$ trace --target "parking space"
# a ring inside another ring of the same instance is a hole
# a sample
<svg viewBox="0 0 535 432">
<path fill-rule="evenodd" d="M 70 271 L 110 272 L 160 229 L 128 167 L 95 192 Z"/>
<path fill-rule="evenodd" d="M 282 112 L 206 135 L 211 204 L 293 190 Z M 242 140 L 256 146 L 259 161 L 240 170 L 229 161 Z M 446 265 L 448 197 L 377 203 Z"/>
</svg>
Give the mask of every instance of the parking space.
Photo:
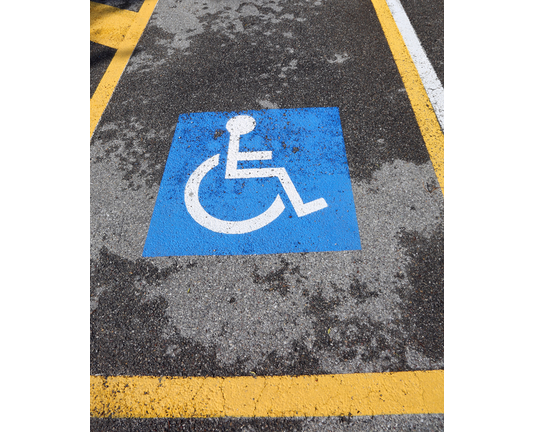
<svg viewBox="0 0 535 432">
<path fill-rule="evenodd" d="M 93 122 L 91 144 L 91 325 L 92 430 L 167 430 L 356 430 L 443 430 L 443 333 L 443 245 L 444 199 L 443 132 L 416 67 L 384 2 L 255 0 L 251 1 L 159 0 L 143 24 L 130 24 L 140 35 L 130 40 L 130 54 L 100 103 L 101 113 Z M 409 21 L 418 12 L 414 29 L 426 53 L 431 42 L 439 46 L 437 29 L 420 30 L 425 23 L 441 23 L 439 3 L 434 7 L 406 6 Z M 101 84 L 126 38 L 115 47 L 99 50 L 101 70 L 113 53 Z M 431 64 L 440 69 L 440 49 L 429 55 Z M 143 14 L 149 0 L 135 10 L 116 4 L 131 14 Z"/>
</svg>

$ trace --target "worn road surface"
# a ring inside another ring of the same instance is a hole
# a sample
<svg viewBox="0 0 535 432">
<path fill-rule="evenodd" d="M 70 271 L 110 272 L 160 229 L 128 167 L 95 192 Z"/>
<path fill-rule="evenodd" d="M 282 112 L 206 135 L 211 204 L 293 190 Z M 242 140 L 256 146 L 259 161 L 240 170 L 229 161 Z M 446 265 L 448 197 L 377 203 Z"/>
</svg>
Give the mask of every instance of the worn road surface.
<svg viewBox="0 0 535 432">
<path fill-rule="evenodd" d="M 372 0 L 158 0 L 155 6 L 91 135 L 91 378 L 114 377 L 284 377 L 444 370 L 444 194 L 426 141 Z M 181 415 L 121 415 L 95 407 L 91 420 L 92 431 L 242 430 L 305 431 L 443 431 L 443 412 L 376 415 L 345 414 L 280 416 Z M 223 178 L 231 134 L 225 123 L 243 112 L 257 119 L 255 132 L 240 135 L 240 152 L 272 151 L 272 159 L 256 159 L 238 163 L 239 169 L 285 167 L 304 203 L 329 195 L 329 186 L 352 204 L 352 219 L 338 219 L 337 200 L 306 216 L 300 216 L 278 178 Z M 217 234 L 189 219 L 184 188 L 196 165 L 218 151 L 222 161 L 201 183 L 200 201 L 212 216 L 234 221 L 258 216 L 279 194 L 285 208 L 275 222 L 248 234 Z M 400 1 L 442 86 L 444 82 L 443 1 L 404 0 Z M 124 41 L 116 33 L 114 47 L 91 41 L 91 97 L 96 95 Z M 150 1 L 109 0 L 101 17 L 121 16 L 125 33 Z M 149 229 L 157 231 L 156 214 L 165 229 L 153 254 L 145 252 Z M 321 174 L 341 180 L 322 189 Z M 342 248 L 338 241 L 357 238 L 361 244 Z M 311 126 L 305 113 L 313 113 L 319 126 Z M 329 131 L 320 136 L 311 130 L 324 127 Z M 94 401 L 104 396 L 92 389 Z M 338 113 L 324 120 L 323 113 Z M 179 209 L 173 218 L 169 208 Z"/>
</svg>

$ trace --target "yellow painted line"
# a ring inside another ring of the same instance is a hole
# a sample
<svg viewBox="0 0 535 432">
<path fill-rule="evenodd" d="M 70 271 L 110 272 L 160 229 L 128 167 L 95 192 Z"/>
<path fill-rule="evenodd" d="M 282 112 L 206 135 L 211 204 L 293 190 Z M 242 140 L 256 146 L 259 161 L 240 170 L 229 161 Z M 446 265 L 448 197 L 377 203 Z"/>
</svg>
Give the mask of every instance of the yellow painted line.
<svg viewBox="0 0 535 432">
<path fill-rule="evenodd" d="M 444 193 L 444 135 L 441 128 L 417 70 L 389 8 L 385 0 L 371 0 L 373 4 L 405 87 L 423 138 L 430 156 L 437 178 L 443 193 Z"/>
<path fill-rule="evenodd" d="M 115 54 L 90 101 L 90 137 L 91 137 L 106 107 L 117 84 L 143 32 L 158 1 L 159 0 L 145 0 L 139 11 L 135 13 L 135 17 L 131 23 L 125 36 L 118 46 Z"/>
<path fill-rule="evenodd" d="M 123 40 L 137 14 L 133 12 L 94 2 L 90 2 L 90 41 L 97 43 L 113 48 L 118 48 Z"/>
<path fill-rule="evenodd" d="M 236 377 L 162 377 L 140 376 L 91 376 L 91 417 L 142 418 L 238 417 L 300 417 L 323 416 L 357 416 L 444 413 L 444 370 L 424 371 L 300 376 Z"/>
</svg>

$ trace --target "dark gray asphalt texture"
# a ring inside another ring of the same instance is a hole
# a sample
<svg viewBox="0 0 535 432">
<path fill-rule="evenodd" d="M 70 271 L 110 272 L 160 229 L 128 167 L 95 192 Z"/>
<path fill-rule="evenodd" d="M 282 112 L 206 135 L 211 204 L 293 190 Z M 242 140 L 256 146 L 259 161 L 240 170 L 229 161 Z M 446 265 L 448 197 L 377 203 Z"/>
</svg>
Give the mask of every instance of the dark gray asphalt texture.
<svg viewBox="0 0 535 432">
<path fill-rule="evenodd" d="M 443 333 L 444 201 L 404 87 L 370 0 L 291 1 L 279 0 L 160 0 L 91 140 L 91 375 L 149 375 L 198 376 L 281 375 L 444 369 Z M 184 113 L 307 107 L 339 107 L 362 245 L 361 251 L 245 256 L 202 256 L 141 258 L 142 251 L 178 116 Z M 91 430 L 127 431 L 172 430 L 298 430 L 315 431 L 444 430 L 443 415 L 352 418 L 289 419 L 91 420 Z M 443 83 L 443 2 L 401 1 Z"/>
<path fill-rule="evenodd" d="M 423 432 L 444 430 L 444 415 L 399 415 L 397 416 L 349 417 L 343 417 L 279 419 L 246 419 L 242 418 L 188 419 L 91 419 L 91 431 L 96 432 L 133 432 L 140 431 L 163 432 L 173 431 L 196 432 L 232 432 L 236 431 L 253 432 L 283 431 L 288 432 L 371 432 L 400 431 Z"/>
</svg>

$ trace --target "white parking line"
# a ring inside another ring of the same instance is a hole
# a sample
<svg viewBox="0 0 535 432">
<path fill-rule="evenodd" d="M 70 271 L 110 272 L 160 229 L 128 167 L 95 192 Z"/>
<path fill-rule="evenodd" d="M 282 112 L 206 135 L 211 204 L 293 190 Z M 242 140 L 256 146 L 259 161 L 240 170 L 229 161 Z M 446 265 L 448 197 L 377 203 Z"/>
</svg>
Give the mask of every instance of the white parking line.
<svg viewBox="0 0 535 432">
<path fill-rule="evenodd" d="M 399 0 L 385 0 L 389 8 L 410 54 L 417 69 L 427 94 L 435 112 L 437 118 L 443 131 L 444 131 L 444 92 L 443 87 L 422 46 Z"/>
</svg>

